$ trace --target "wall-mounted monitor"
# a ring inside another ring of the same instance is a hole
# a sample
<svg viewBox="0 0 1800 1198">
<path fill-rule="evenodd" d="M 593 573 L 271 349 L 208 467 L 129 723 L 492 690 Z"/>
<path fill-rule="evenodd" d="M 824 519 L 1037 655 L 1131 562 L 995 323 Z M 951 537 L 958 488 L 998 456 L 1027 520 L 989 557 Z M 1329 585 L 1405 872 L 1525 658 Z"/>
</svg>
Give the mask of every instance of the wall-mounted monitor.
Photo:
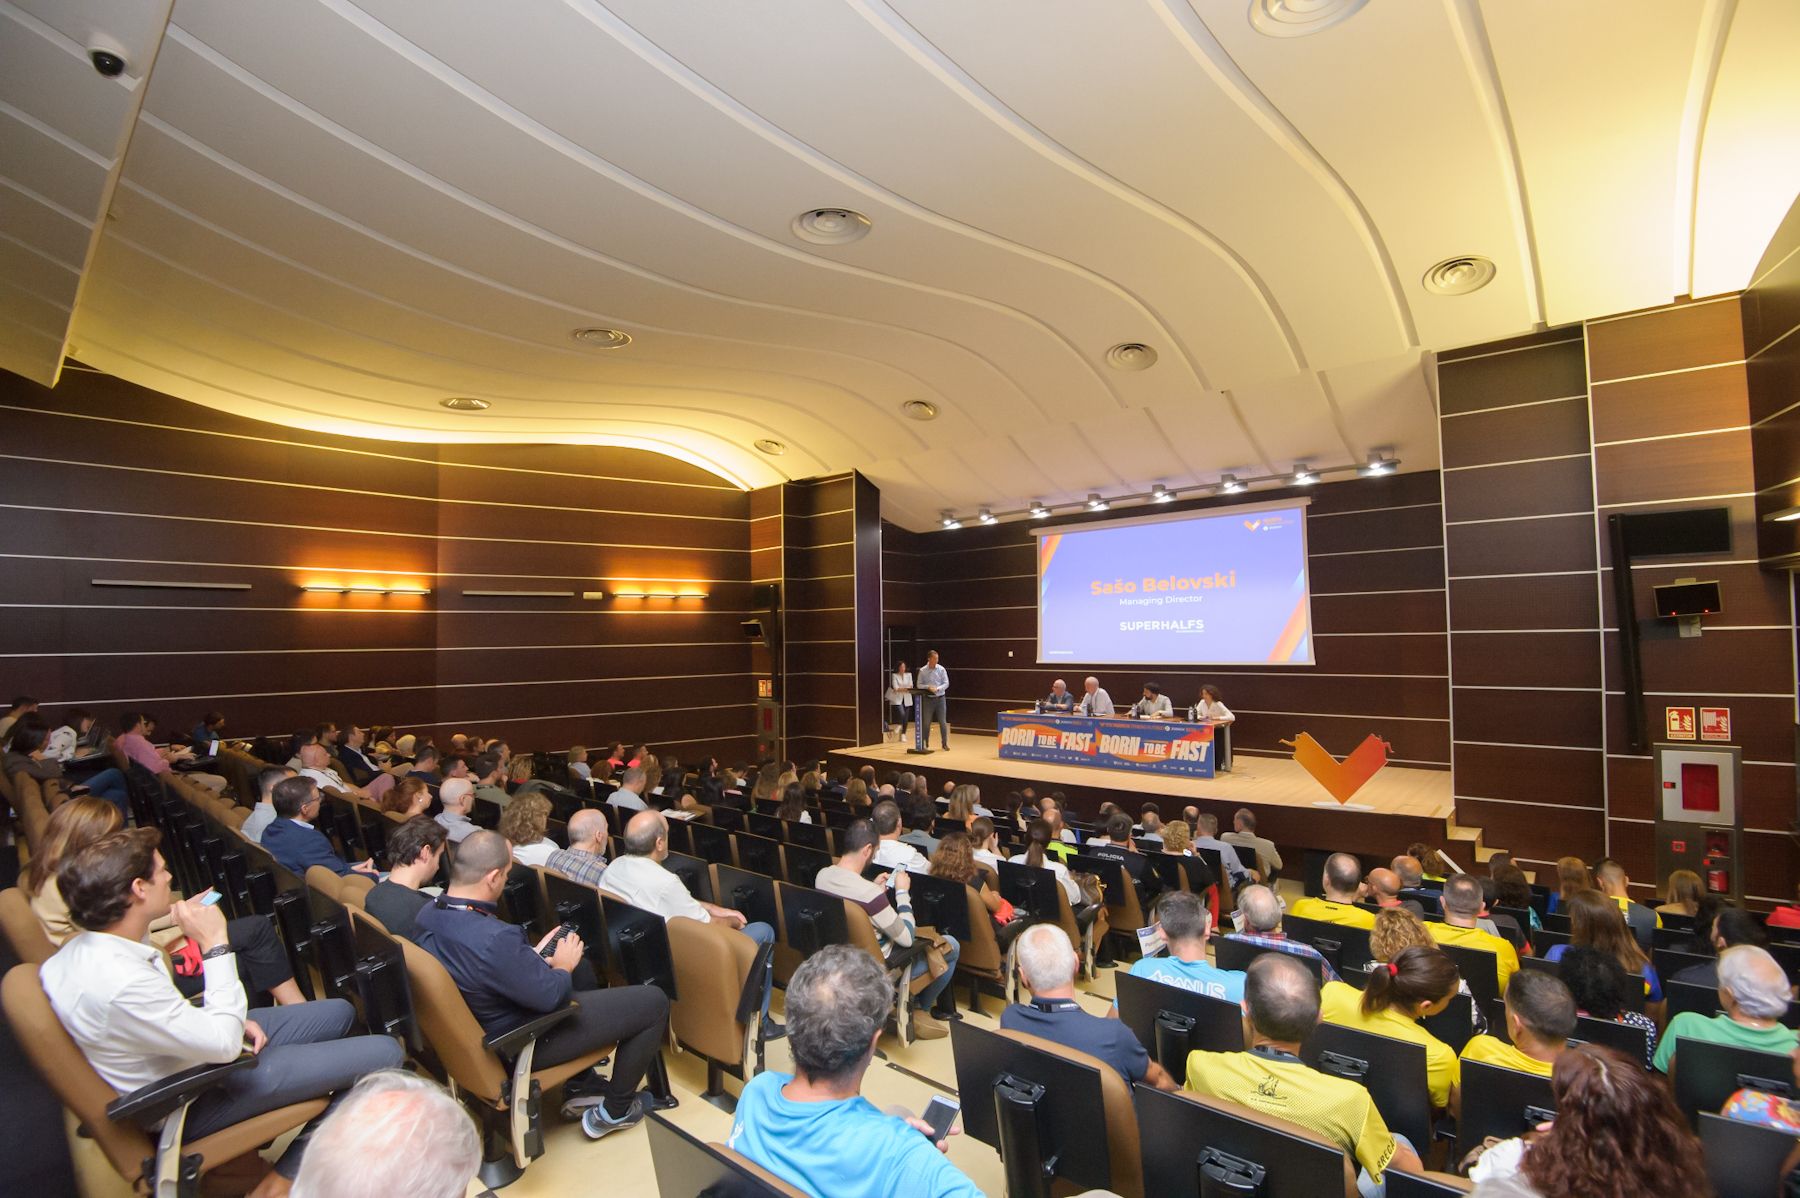
<svg viewBox="0 0 1800 1198">
<path fill-rule="evenodd" d="M 1654 588 L 1655 611 L 1658 617 L 1665 618 L 1699 616 L 1719 613 L 1722 609 L 1719 583 L 1715 580 L 1661 585 Z"/>
</svg>

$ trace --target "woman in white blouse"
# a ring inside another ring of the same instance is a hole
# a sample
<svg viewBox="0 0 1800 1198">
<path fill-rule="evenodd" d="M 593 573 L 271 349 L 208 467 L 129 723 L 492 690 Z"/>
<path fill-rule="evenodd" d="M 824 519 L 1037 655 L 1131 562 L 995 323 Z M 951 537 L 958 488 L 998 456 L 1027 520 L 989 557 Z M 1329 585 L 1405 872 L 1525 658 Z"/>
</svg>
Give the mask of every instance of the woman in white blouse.
<svg viewBox="0 0 1800 1198">
<path fill-rule="evenodd" d="M 1215 723 L 1228 724 L 1235 722 L 1235 717 L 1222 701 L 1222 696 L 1219 688 L 1211 684 L 1206 684 L 1201 688 L 1200 699 L 1196 706 L 1196 715 L 1199 720 Z"/>
<path fill-rule="evenodd" d="M 888 708 L 888 722 L 894 732 L 896 740 L 903 740 L 906 726 L 912 719 L 913 696 L 910 689 L 914 686 L 913 676 L 906 662 L 898 660 L 891 675 L 885 698 Z"/>
</svg>

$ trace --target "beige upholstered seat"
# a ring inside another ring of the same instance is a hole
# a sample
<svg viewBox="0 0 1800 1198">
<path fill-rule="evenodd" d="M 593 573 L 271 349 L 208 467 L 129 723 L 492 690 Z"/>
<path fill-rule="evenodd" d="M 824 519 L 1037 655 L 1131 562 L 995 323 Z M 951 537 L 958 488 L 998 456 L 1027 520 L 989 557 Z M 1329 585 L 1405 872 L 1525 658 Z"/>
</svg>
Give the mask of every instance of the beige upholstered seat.
<svg viewBox="0 0 1800 1198">
<path fill-rule="evenodd" d="M 35 912 L 31 909 L 29 898 L 21 888 L 15 887 L 0 890 L 0 925 L 13 951 L 22 962 L 39 966 L 56 951 L 57 945 L 50 940 Z"/>
<path fill-rule="evenodd" d="M 1002 1037 L 1095 1069 L 1101 1081 L 1103 1109 L 1101 1113 L 1105 1125 L 1112 1178 L 1110 1188 L 1123 1198 L 1144 1198 L 1141 1156 L 1136 1113 L 1132 1102 L 1131 1087 L 1114 1067 L 1096 1057 L 1026 1033 L 1001 1029 L 998 1033 Z M 1074 1193 L 1079 1187 L 1065 1187 L 1061 1192 Z"/>
</svg>

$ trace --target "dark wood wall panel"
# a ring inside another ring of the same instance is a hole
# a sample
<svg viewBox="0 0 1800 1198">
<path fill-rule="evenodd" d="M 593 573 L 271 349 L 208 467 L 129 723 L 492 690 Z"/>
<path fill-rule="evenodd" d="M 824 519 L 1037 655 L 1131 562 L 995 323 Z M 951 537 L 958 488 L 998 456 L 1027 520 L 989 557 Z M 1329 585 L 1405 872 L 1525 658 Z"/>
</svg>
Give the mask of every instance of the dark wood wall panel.
<svg viewBox="0 0 1800 1198">
<path fill-rule="evenodd" d="M 1592 574 L 1567 574 L 1455 579 L 1449 585 L 1450 619 L 1455 628 L 1471 630 L 1490 629 L 1587 628 L 1597 627 L 1598 598 Z"/>
<path fill-rule="evenodd" d="M 1591 518 L 1523 518 L 1479 524 L 1450 525 L 1447 529 L 1447 553 L 1451 578 L 1467 575 L 1519 574 L 1578 571 L 1593 572 L 1596 564 L 1596 545 Z"/>
<path fill-rule="evenodd" d="M 1595 451 L 1598 501 L 1602 506 L 1658 500 L 1676 501 L 1733 494 L 1750 489 L 1750 434 L 1746 429 L 1718 433 L 1690 435 L 1674 439 L 1598 446 Z"/>
<path fill-rule="evenodd" d="M 1740 308 L 1747 365 L 1746 383 L 1751 416 L 1757 515 L 1764 516 L 1800 506 L 1800 252 L 1800 202 L 1795 202 L 1755 270 L 1755 283 L 1742 294 Z M 1800 557 L 1800 521 L 1762 521 L 1758 528 L 1758 555 L 1765 561 L 1792 569 Z"/>
<path fill-rule="evenodd" d="M 1536 871 L 1540 881 L 1555 879 L 1554 862 L 1562 855 L 1574 855 L 1593 862 L 1605 854 L 1606 820 L 1604 811 L 1591 808 L 1534 806 L 1523 803 L 1458 796 L 1458 824 L 1481 828 L 1488 843 L 1506 848 Z"/>
<path fill-rule="evenodd" d="M 1594 381 L 1620 379 L 1739 360 L 1744 357 L 1742 323 L 1735 298 L 1723 297 L 1717 300 L 1681 305 L 1591 323 L 1587 326 L 1589 367 Z"/>
<path fill-rule="evenodd" d="M 1447 466 L 1462 467 L 1586 453 L 1588 446 L 1588 423 L 1585 394 L 1577 393 L 1568 398 L 1473 413 L 1444 419 L 1441 424 L 1444 461 Z"/>
<path fill-rule="evenodd" d="M 610 736 L 745 754 L 752 725 L 750 655 L 736 626 L 749 602 L 750 497 L 693 466 L 643 451 L 581 446 L 438 446 L 367 441 L 280 428 L 194 406 L 92 373 L 70 371 L 55 392 L 0 375 L 0 425 L 8 458 L 0 480 L 0 552 L 14 556 L 0 581 L 0 603 L 15 604 L 0 625 L 0 673 L 48 704 L 141 702 L 175 732 L 216 706 L 240 735 L 283 731 L 324 718 L 390 722 L 427 731 L 449 721 L 556 738 L 544 747 Z M 305 593 L 304 582 L 422 584 L 425 597 Z M 94 588 L 93 578 L 247 583 L 244 591 Z M 638 583 L 707 592 L 704 600 L 625 600 L 610 594 Z M 463 590 L 571 590 L 575 597 L 527 599 L 465 596 Z M 580 600 L 583 590 L 607 591 L 605 600 Z"/>
<path fill-rule="evenodd" d="M 1452 692 L 1459 737 L 1503 743 L 1512 740 L 1567 747 L 1591 747 L 1600 743 L 1602 717 L 1597 694 L 1591 690 L 1561 691 L 1538 690 L 1531 692 L 1459 686 Z"/>
<path fill-rule="evenodd" d="M 1590 457 L 1584 453 L 1578 457 L 1522 462 L 1480 469 L 1444 473 L 1445 517 L 1450 522 L 1496 519 L 1514 519 L 1592 509 L 1593 489 Z"/>
<path fill-rule="evenodd" d="M 1440 410 L 1449 415 L 1584 394 L 1587 388 L 1581 335 L 1573 330 L 1560 329 L 1536 337 L 1476 347 L 1439 355 Z"/>
<path fill-rule="evenodd" d="M 1689 434 L 1745 424 L 1747 387 L 1744 364 L 1738 363 L 1595 385 L 1593 407 L 1594 436 L 1597 444 L 1648 437 Z"/>
</svg>

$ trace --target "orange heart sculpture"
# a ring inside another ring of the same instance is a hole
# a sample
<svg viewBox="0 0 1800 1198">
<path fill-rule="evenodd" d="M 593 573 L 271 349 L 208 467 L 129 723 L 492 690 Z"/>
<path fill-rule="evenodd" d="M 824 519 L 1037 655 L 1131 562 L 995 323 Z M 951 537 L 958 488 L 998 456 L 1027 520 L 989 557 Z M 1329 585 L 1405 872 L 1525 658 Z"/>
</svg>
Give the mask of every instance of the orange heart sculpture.
<svg viewBox="0 0 1800 1198">
<path fill-rule="evenodd" d="M 1302 732 L 1293 740 L 1281 740 L 1282 744 L 1293 748 L 1293 759 L 1316 779 L 1338 803 L 1344 804 L 1372 778 L 1386 763 L 1391 746 L 1372 733 L 1340 763 L 1308 733 Z"/>
</svg>

